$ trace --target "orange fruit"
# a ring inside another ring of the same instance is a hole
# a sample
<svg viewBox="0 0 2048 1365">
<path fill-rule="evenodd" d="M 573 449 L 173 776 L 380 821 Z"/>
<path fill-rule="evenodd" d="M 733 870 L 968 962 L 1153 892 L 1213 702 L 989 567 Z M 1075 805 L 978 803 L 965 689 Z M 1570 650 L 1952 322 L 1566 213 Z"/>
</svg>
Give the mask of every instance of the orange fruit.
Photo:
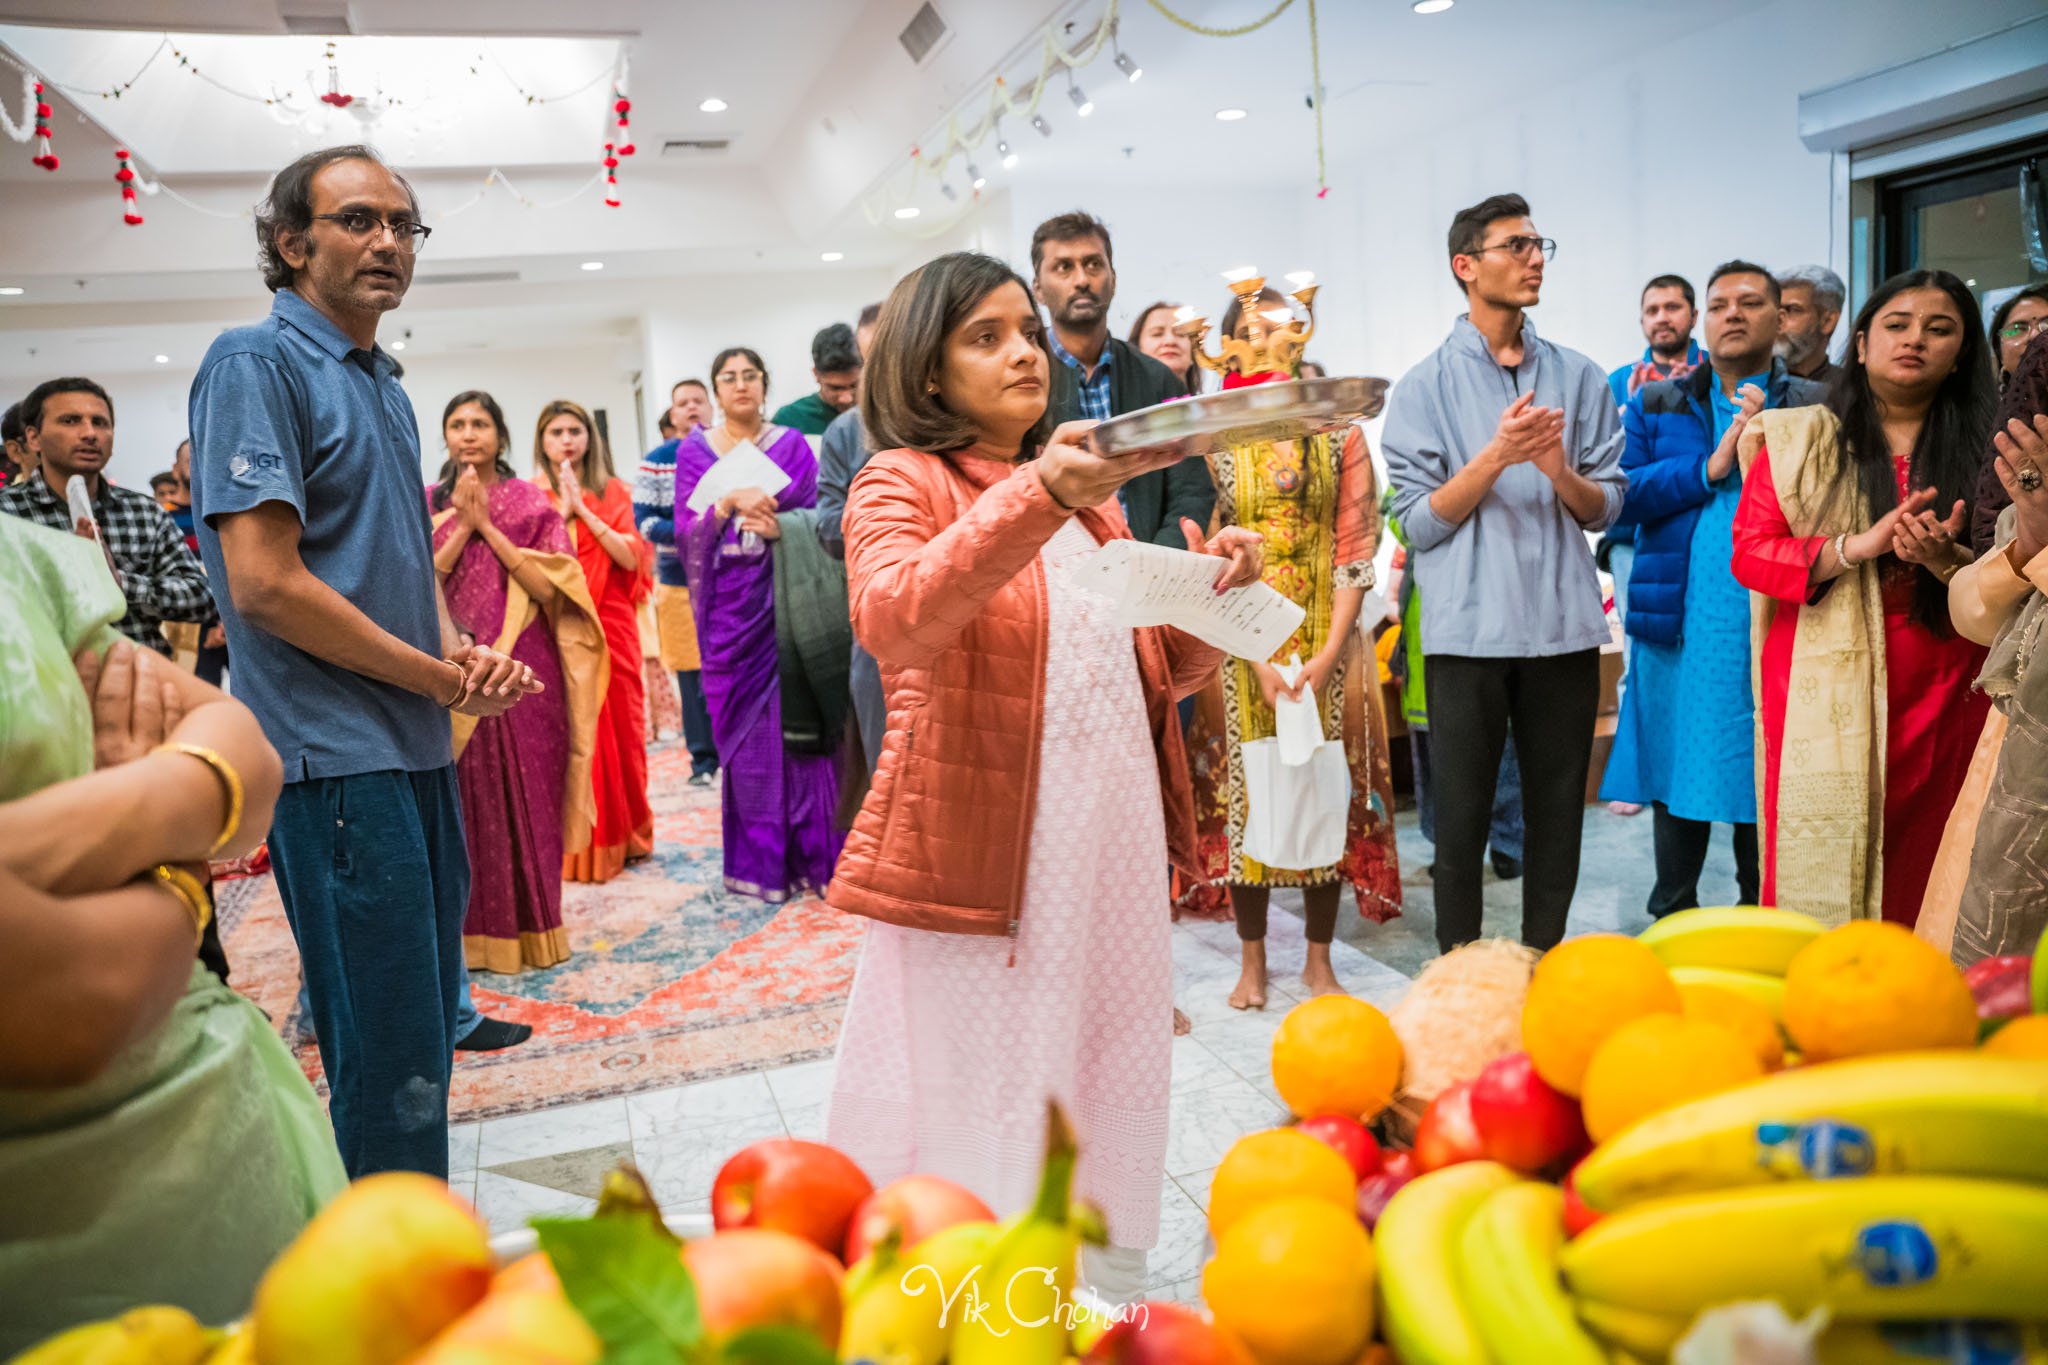
<svg viewBox="0 0 2048 1365">
<path fill-rule="evenodd" d="M 1244 1343 L 1262 1365 L 1354 1365 L 1373 1333 L 1375 1266 L 1371 1242 L 1353 1211 L 1312 1199 L 1292 1198 L 1270 1203 L 1241 1219 L 1219 1240 L 1218 1251 L 1203 1272 L 1203 1297 L 1217 1324 Z"/>
<path fill-rule="evenodd" d="M 1212 1235 L 1220 1240 L 1230 1226 L 1255 1209 L 1281 1198 L 1309 1198 L 1335 1205 L 1355 1217 L 1357 1179 L 1349 1163 L 1330 1146 L 1298 1130 L 1285 1127 L 1253 1133 L 1235 1142 L 1213 1174 L 1207 1219 Z"/>
<path fill-rule="evenodd" d="M 1975 1045 L 1979 1031 L 1974 999 L 1962 975 L 1942 953 L 1899 924 L 1860 919 L 1835 928 L 1798 950 L 1787 967 L 1784 1003 L 1784 1026 L 1808 1063 L 1877 1053 Z"/>
<path fill-rule="evenodd" d="M 1629 936 L 1597 933 L 1566 941 L 1546 953 L 1536 966 L 1524 1005 L 1522 1019 L 1523 1044 L 1541 1078 L 1558 1091 L 1577 1097 L 1592 1054 L 1618 1026 L 1645 1015 L 1681 1013 L 1681 997 L 1667 969 L 1652 949 Z"/>
<path fill-rule="evenodd" d="M 1585 1071 L 1581 1108 L 1588 1133 L 1599 1143 L 1607 1140 L 1635 1121 L 1678 1104 L 1761 1078 L 1765 1071 L 1750 1043 L 1728 1026 L 1695 1017 L 1654 1013 L 1622 1024 L 1599 1047 Z"/>
<path fill-rule="evenodd" d="M 2048 1015 L 2037 1014 L 2017 1018 L 2004 1025 L 1983 1044 L 1982 1051 L 1992 1054 L 2033 1059 L 2048 1060 Z"/>
<path fill-rule="evenodd" d="M 1291 1008 L 1274 1035 L 1271 1067 L 1276 1090 L 1298 1119 L 1334 1114 L 1370 1122 L 1390 1103 L 1402 1075 L 1402 1045 L 1386 1016 L 1372 1004 L 1349 996 L 1332 994 L 1311 999 Z"/>
<path fill-rule="evenodd" d="M 1781 1069 L 1785 1061 L 1785 1048 L 1781 1031 L 1770 1010 L 1757 999 L 1720 986 L 1703 983 L 1680 983 L 1678 987 L 1684 1017 L 1702 1019 L 1728 1027 L 1749 1045 L 1766 1071 Z"/>
</svg>

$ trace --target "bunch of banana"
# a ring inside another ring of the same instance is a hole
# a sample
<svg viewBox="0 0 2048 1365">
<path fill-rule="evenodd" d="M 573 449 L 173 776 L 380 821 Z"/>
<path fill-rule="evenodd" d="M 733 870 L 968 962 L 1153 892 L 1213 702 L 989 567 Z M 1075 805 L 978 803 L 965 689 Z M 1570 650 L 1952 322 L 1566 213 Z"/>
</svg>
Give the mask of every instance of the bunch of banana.
<svg viewBox="0 0 2048 1365">
<path fill-rule="evenodd" d="M 846 1273 L 843 1291 L 845 1311 L 839 1348 L 844 1359 L 870 1361 L 880 1365 L 937 1365 L 945 1359 L 949 1338 L 964 1305 L 969 1278 L 988 1257 L 1001 1230 L 993 1221 L 958 1224 L 929 1236 L 906 1252 L 900 1247 L 900 1235 L 893 1233 Z"/>
<path fill-rule="evenodd" d="M 1490 1193 L 1467 1220 L 1458 1241 L 1462 1300 L 1482 1342 L 1496 1365 L 1608 1365 L 1608 1354 L 1581 1328 L 1561 1279 L 1558 1260 L 1562 1244 L 1563 1191 L 1550 1184 L 1520 1181 Z"/>
<path fill-rule="evenodd" d="M 1858 1176 L 1945 1175 L 2048 1182 L 2048 1066 L 2035 1060 L 1957 1051 L 1933 1051 L 1848 1059 L 1769 1075 L 1751 1083 L 1682 1104 L 1645 1118 L 1597 1148 L 1579 1167 L 1573 1180 L 1582 1198 L 1594 1209 L 1612 1212 L 1649 1199 L 1758 1184 Z"/>
<path fill-rule="evenodd" d="M 1783 976 L 1794 954 L 1826 930 L 1818 920 L 1798 912 L 1764 907 L 1744 906 L 1687 909 L 1662 917 L 1637 936 L 1666 964 L 1676 982 L 1717 985 L 1751 996 L 1771 1009 L 1775 1018 L 1782 1014 Z"/>
<path fill-rule="evenodd" d="M 164 1305 L 135 1308 L 116 1318 L 78 1326 L 46 1340 L 13 1359 L 12 1365 L 202 1365 L 222 1342 L 226 1334 L 205 1328 L 184 1309 Z"/>
<path fill-rule="evenodd" d="M 1583 1320 L 1641 1355 L 1648 1344 L 1614 1327 L 1617 1321 L 1640 1327 L 1661 1318 L 1684 1324 L 1704 1308 L 1752 1299 L 1774 1299 L 1796 1318 L 1823 1306 L 1842 1321 L 2040 1317 L 2048 1297 L 2048 1186 L 1941 1176 L 1902 1176 L 1805 1182 L 1760 1188 L 1730 1189 L 1650 1201 L 1608 1216 L 1564 1247 L 1560 1263 Z"/>
<path fill-rule="evenodd" d="M 1090 1210 L 1069 1201 L 1077 1154 L 1075 1134 L 1056 1102 L 1048 1105 L 1046 1156 L 1039 1190 L 1032 1208 L 1004 1223 L 973 1273 L 951 1318 L 949 1365 L 1058 1365 L 1068 1358 L 1077 1264 L 1083 1240 L 1100 1239 L 1100 1219 Z"/>
<path fill-rule="evenodd" d="M 1461 1280 L 1458 1263 L 1466 1253 L 1462 1239 L 1473 1215 L 1495 1194 L 1518 1184 L 1521 1179 L 1508 1167 L 1484 1160 L 1457 1164 L 1424 1174 L 1401 1188 L 1387 1204 L 1373 1234 L 1374 1259 L 1378 1267 L 1382 1333 L 1404 1365 L 1492 1365 L 1493 1358 L 1474 1316 L 1475 1300 Z"/>
</svg>

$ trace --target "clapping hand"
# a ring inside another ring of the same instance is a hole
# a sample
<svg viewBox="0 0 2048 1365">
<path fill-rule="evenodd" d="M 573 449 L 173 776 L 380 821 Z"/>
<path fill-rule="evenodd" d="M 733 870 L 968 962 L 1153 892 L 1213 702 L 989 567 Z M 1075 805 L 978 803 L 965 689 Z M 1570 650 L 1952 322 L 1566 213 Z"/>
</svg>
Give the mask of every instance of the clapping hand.
<svg viewBox="0 0 2048 1365">
<path fill-rule="evenodd" d="M 95 768 L 108 768 L 146 756 L 164 742 L 183 718 L 183 707 L 169 671 L 173 667 L 159 656 L 124 639 L 114 643 L 103 657 L 89 646 L 74 657 L 75 667 L 92 707 Z"/>
<path fill-rule="evenodd" d="M 1894 549 L 1895 533 L 1905 518 L 1926 509 L 1937 495 L 1933 488 L 1923 488 L 1910 493 L 1896 506 L 1881 517 L 1866 531 L 1846 537 L 1846 546 L 1857 564 L 1873 560 Z"/>
<path fill-rule="evenodd" d="M 1741 385 L 1736 393 L 1737 411 L 1728 428 L 1708 461 L 1706 473 L 1709 482 L 1717 482 L 1728 475 L 1735 467 L 1739 440 L 1749 421 L 1764 407 L 1766 401 L 1765 392 L 1755 385 Z"/>
<path fill-rule="evenodd" d="M 2048 468 L 2048 414 L 2037 414 L 2029 424 L 2017 418 L 2009 419 L 2006 430 L 1994 433 L 1994 467 L 2015 508 L 2016 532 L 2014 555 L 2023 566 L 2048 547 L 2048 489 L 2044 489 L 2043 471 Z"/>
<path fill-rule="evenodd" d="M 1901 516 L 1894 526 L 1891 549 L 1903 561 L 1937 570 L 1954 565 L 1958 557 L 1955 542 L 1963 530 L 1966 507 L 1965 501 L 1957 500 L 1948 519 L 1938 519 L 1931 510 L 1914 511 Z"/>
<path fill-rule="evenodd" d="M 1223 528 L 1213 540 L 1205 540 L 1200 527 L 1194 520 L 1183 517 L 1180 524 L 1191 552 L 1221 557 L 1228 562 L 1220 569 L 1214 588 L 1218 594 L 1259 581 L 1263 571 L 1263 537 L 1247 529 L 1234 526 Z"/>
<path fill-rule="evenodd" d="M 476 717 L 491 717 L 505 712 L 523 698 L 544 691 L 544 684 L 534 677 L 532 669 L 509 656 L 483 645 L 467 644 L 448 656 L 448 661 L 463 669 L 464 691 L 448 709 Z"/>
<path fill-rule="evenodd" d="M 1502 413 L 1493 444 L 1501 464 L 1533 463 L 1548 477 L 1554 480 L 1563 475 L 1565 456 L 1563 444 L 1564 414 L 1562 410 L 1535 406 L 1533 392 L 1520 395 Z"/>
</svg>

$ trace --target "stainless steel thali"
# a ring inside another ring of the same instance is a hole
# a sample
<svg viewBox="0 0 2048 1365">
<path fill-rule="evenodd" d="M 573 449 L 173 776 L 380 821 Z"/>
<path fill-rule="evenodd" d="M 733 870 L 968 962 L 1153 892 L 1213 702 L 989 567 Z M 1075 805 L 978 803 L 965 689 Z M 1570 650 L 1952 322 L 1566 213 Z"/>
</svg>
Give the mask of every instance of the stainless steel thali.
<svg viewBox="0 0 2048 1365">
<path fill-rule="evenodd" d="M 1177 444 L 1185 456 L 1199 456 L 1224 446 L 1258 440 L 1286 440 L 1338 429 L 1357 419 L 1374 417 L 1381 411 L 1390 381 L 1369 377 L 1330 377 L 1260 384 L 1170 402 L 1114 417 L 1095 426 L 1089 436 L 1095 451 L 1107 456 Z"/>
</svg>

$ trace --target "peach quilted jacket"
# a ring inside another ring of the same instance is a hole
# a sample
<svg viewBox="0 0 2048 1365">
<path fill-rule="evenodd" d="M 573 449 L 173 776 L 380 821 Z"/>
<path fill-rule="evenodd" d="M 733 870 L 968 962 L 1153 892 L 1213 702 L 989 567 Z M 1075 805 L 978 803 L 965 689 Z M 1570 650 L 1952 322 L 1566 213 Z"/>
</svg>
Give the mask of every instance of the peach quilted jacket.
<svg viewBox="0 0 2048 1365">
<path fill-rule="evenodd" d="M 826 900 L 840 910 L 911 928 L 982 935 L 1015 935 L 1027 863 L 1044 711 L 1043 676 L 1049 639 L 1041 549 L 1067 517 L 1032 469 L 962 451 L 941 457 L 898 448 L 875 455 L 851 487 L 844 522 L 851 609 L 856 637 L 879 660 L 888 705 L 887 732 L 870 791 L 846 842 Z M 1146 709 L 1157 752 L 1169 847 L 1160 851 L 1182 869 L 1193 867 L 1192 801 L 1175 701 L 1201 686 L 1220 667 L 1222 653 L 1174 629 L 1147 628 L 1134 631 Z M 1114 501 L 1076 514 L 1099 542 L 1130 535 Z"/>
</svg>

